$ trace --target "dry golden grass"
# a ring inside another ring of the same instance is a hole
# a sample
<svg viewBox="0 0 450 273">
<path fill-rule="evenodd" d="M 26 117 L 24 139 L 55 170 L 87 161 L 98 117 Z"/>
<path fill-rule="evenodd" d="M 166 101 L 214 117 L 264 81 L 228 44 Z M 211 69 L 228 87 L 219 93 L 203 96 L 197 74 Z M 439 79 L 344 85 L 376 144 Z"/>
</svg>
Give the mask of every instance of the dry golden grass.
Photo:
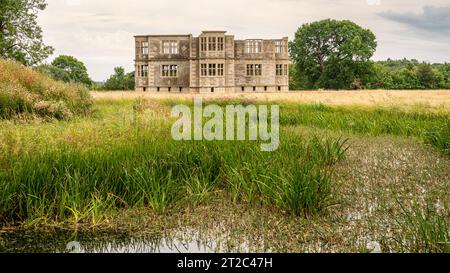
<svg viewBox="0 0 450 273">
<path fill-rule="evenodd" d="M 84 86 L 73 84 L 68 84 L 51 79 L 50 76 L 42 74 L 31 68 L 10 60 L 6 60 L 0 59 L 0 118 L 5 119 L 31 119 L 36 117 L 49 119 L 53 118 L 60 119 L 68 119 L 74 116 L 88 113 L 92 103 L 88 89 Z"/>
<path fill-rule="evenodd" d="M 405 91 L 401 90 L 366 90 L 362 91 L 292 91 L 289 93 L 250 93 L 244 94 L 240 93 L 236 94 L 200 94 L 154 93 L 148 93 L 128 91 L 119 92 L 115 91 L 109 92 L 92 92 L 94 99 L 135 99 L 141 97 L 153 99 L 189 99 L 195 96 L 200 96 L 206 99 L 218 98 L 223 99 L 237 99 L 241 98 L 250 99 L 274 101 L 285 101 L 303 103 L 321 103 L 329 105 L 350 106 L 356 105 L 361 106 L 403 107 L 405 108 L 418 107 L 431 110 L 436 109 L 450 111 L 450 90 L 411 90 Z"/>
</svg>

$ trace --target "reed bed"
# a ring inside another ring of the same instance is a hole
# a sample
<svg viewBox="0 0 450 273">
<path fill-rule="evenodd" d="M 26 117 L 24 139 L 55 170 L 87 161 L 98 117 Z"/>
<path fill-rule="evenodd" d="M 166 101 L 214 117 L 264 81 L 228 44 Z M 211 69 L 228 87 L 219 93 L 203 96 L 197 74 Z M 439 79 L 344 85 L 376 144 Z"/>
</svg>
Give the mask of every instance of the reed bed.
<svg viewBox="0 0 450 273">
<path fill-rule="evenodd" d="M 196 141 L 176 142 L 171 139 L 169 119 L 156 126 L 152 117 L 145 122 L 146 111 L 142 112 L 141 106 L 134 104 L 133 119 L 124 121 L 119 130 L 123 130 L 116 141 L 107 141 L 115 134 L 113 130 L 96 139 L 97 145 L 82 148 L 78 145 L 71 145 L 64 142 L 48 146 L 40 144 L 40 149 L 27 153 L 11 153 L 3 160 L 6 167 L 2 170 L 0 178 L 0 215 L 4 222 L 38 221 L 44 223 L 48 221 L 69 222 L 98 221 L 107 210 L 134 207 L 149 207 L 161 214 L 187 205 L 194 207 L 208 199 L 211 193 L 222 190 L 235 202 L 242 202 L 250 205 L 256 202 L 275 207 L 293 215 L 306 215 L 318 213 L 331 203 L 333 165 L 344 156 L 346 144 L 344 139 L 313 136 L 308 139 L 288 132 L 282 132 L 283 144 L 276 152 L 266 153 L 261 151 L 259 142 L 242 141 L 238 142 L 221 142 Z M 105 125 L 115 127 L 121 125 Z"/>
<path fill-rule="evenodd" d="M 137 99 L 110 99 L 95 100 L 91 114 L 76 116 L 68 120 L 43 120 L 24 122 L 16 119 L 0 121 L 0 225 L 29 227 L 86 225 L 96 227 L 110 221 L 110 217 L 128 211 L 150 210 L 163 225 L 165 217 L 173 219 L 187 214 L 194 215 L 197 209 L 203 211 L 219 204 L 228 204 L 215 210 L 225 210 L 233 203 L 238 210 L 263 211 L 266 218 L 271 215 L 277 219 L 263 230 L 269 236 L 275 228 L 280 239 L 277 244 L 299 250 L 298 240 L 291 243 L 286 234 L 295 234 L 300 242 L 317 233 L 316 241 L 326 235 L 327 240 L 341 242 L 346 235 L 340 232 L 355 232 L 345 239 L 352 240 L 361 233 L 343 213 L 351 206 L 359 213 L 364 210 L 358 206 L 371 198 L 382 202 L 379 214 L 384 223 L 368 220 L 359 220 L 364 224 L 380 230 L 391 229 L 394 239 L 381 240 L 382 248 L 405 252 L 448 252 L 448 207 L 445 202 L 439 212 L 422 206 L 412 207 L 406 201 L 423 198 L 417 187 L 424 185 L 439 193 L 431 204 L 448 196 L 448 169 L 440 170 L 448 159 L 448 116 L 445 112 L 410 111 L 388 108 L 375 109 L 360 107 L 329 106 L 320 104 L 306 105 L 289 102 L 281 103 L 281 145 L 275 152 L 267 153 L 261 151 L 260 142 L 242 141 L 231 142 L 223 141 L 172 141 L 170 128 L 174 121 L 169 115 L 171 106 L 182 103 L 192 106 L 192 102 L 181 98 L 157 100 Z M 354 138 L 364 138 L 365 152 L 373 141 L 386 138 L 388 145 L 375 146 L 365 154 L 350 154 Z M 223 99 L 212 98 L 205 101 L 223 106 L 230 104 L 266 104 L 266 101 L 233 98 Z M 392 198 L 385 189 L 402 189 L 406 185 L 412 188 L 403 189 L 407 200 L 400 199 L 395 207 L 389 207 Z M 376 154 L 394 149 L 394 138 L 411 141 L 413 148 L 406 151 L 399 147 L 392 155 Z M 253 232 L 252 223 L 240 223 Z M 339 249 L 356 249 L 348 243 Z M 302 231 L 295 232 L 298 224 L 302 224 Z M 366 175 L 361 169 L 374 172 Z M 423 141 L 430 145 L 415 145 Z M 375 213 L 370 209 L 368 219 Z M 154 224 L 145 223 L 148 229 Z M 420 156 L 415 162 L 410 158 Z M 368 227 L 364 232 L 370 234 Z"/>
<path fill-rule="evenodd" d="M 359 107 L 337 107 L 327 106 L 323 104 L 301 105 L 288 104 L 284 108 L 280 121 L 283 126 L 293 126 L 300 125 L 350 133 L 366 134 L 371 136 L 390 135 L 418 138 L 450 155 L 450 119 L 448 114 L 443 112 L 434 113 L 430 112 L 412 111 L 405 111 L 394 108 L 367 109 Z"/>
</svg>

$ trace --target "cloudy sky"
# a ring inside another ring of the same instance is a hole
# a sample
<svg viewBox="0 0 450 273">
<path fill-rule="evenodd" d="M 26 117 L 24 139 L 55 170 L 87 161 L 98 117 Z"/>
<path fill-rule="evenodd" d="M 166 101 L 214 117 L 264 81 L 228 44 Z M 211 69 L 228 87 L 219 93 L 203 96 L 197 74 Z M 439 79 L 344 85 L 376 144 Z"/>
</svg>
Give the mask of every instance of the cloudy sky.
<svg viewBox="0 0 450 273">
<path fill-rule="evenodd" d="M 190 34 L 197 35 L 203 30 L 226 30 L 238 39 L 253 38 L 276 38 L 286 36 L 292 38 L 298 27 L 305 23 L 327 18 L 351 20 L 364 27 L 370 29 L 376 34 L 379 45 L 374 60 L 390 58 L 413 58 L 433 62 L 450 62 L 450 0 L 125 0 L 47 0 L 48 8 L 39 14 L 39 23 L 44 31 L 45 42 L 56 49 L 55 56 L 62 54 L 72 55 L 85 62 L 92 78 L 97 81 L 103 81 L 111 74 L 114 66 L 123 66 L 129 71 L 133 71 L 134 43 L 133 36 L 139 34 Z"/>
</svg>

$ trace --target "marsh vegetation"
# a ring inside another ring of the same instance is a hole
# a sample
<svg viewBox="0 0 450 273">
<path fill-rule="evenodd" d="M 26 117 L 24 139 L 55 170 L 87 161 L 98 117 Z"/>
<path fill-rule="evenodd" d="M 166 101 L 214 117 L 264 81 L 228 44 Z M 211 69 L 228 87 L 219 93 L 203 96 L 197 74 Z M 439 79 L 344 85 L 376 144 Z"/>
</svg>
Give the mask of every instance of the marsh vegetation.
<svg viewBox="0 0 450 273">
<path fill-rule="evenodd" d="M 253 243 L 245 249 L 256 251 L 372 251 L 366 246 L 375 240 L 384 251 L 449 252 L 449 220 L 448 200 L 450 175 L 448 153 L 449 133 L 449 116 L 446 111 L 419 109 L 404 110 L 385 107 L 330 106 L 323 104 L 311 105 L 280 101 L 281 142 L 278 150 L 271 153 L 262 152 L 258 142 L 173 141 L 169 130 L 174 121 L 170 116 L 170 107 L 181 102 L 191 106 L 192 101 L 177 98 L 153 99 L 96 99 L 88 115 L 77 115 L 65 120 L 35 118 L 24 122 L 20 118 L 4 119 L 0 122 L 0 140 L 2 152 L 0 156 L 0 213 L 3 229 L 41 229 L 57 228 L 91 230 L 124 230 L 134 234 L 160 232 L 186 227 L 209 230 L 212 236 L 220 237 L 226 234 L 226 244 Z M 268 103 L 258 100 L 234 98 L 208 100 L 219 105 Z"/>
</svg>

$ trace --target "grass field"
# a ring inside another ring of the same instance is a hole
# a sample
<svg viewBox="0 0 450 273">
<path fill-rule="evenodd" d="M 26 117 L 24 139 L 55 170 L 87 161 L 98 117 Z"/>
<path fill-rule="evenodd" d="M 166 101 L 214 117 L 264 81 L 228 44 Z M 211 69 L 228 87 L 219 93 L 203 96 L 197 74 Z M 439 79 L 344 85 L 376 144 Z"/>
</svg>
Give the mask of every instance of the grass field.
<svg viewBox="0 0 450 273">
<path fill-rule="evenodd" d="M 0 216 L 4 230 L 15 227 L 44 229 L 54 227 L 112 230 L 125 230 L 133 234 L 169 232 L 181 228 L 192 228 L 203 231 L 213 238 L 226 238 L 226 244 L 232 246 L 246 244 L 249 250 L 262 251 L 303 252 L 370 251 L 374 243 L 380 245 L 382 251 L 411 252 L 449 252 L 450 138 L 450 91 L 391 91 L 327 92 L 319 91 L 288 94 L 256 94 L 213 97 L 205 96 L 210 103 L 280 103 L 281 145 L 274 153 L 262 153 L 257 142 L 176 142 L 171 139 L 170 128 L 174 120 L 170 116 L 170 107 L 180 102 L 190 104 L 193 95 L 151 94 L 124 92 L 94 92 L 93 113 L 68 120 L 0 120 Z"/>
<path fill-rule="evenodd" d="M 366 106 L 411 108 L 444 111 L 450 111 L 450 90 L 404 90 L 400 91 L 390 90 L 359 90 L 357 91 L 292 91 L 289 93 L 266 93 L 226 94 L 227 95 L 215 94 L 206 94 L 201 96 L 207 99 L 237 99 L 250 100 L 291 102 L 309 104 L 321 104 L 340 106 Z M 124 92 L 111 91 L 109 92 L 92 92 L 94 99 L 134 99 L 142 97 L 152 99 L 166 99 L 179 98 L 190 99 L 197 95 L 191 94 L 163 93 L 157 94 L 153 93 L 133 92 L 126 91 Z"/>
</svg>

